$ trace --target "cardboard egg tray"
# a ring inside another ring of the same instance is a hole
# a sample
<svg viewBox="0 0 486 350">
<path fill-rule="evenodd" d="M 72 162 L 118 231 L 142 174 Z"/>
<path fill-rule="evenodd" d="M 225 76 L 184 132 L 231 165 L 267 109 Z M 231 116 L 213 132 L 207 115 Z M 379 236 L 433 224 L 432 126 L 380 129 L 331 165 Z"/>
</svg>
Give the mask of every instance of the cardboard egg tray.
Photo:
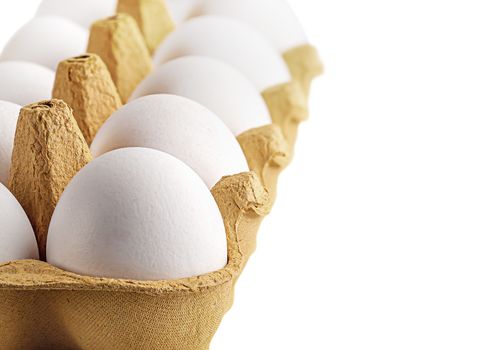
<svg viewBox="0 0 486 350">
<path fill-rule="evenodd" d="M 207 350 L 224 315 L 232 307 L 235 284 L 256 245 L 256 237 L 260 223 L 269 212 L 275 200 L 278 176 L 291 160 L 299 124 L 307 118 L 307 97 L 312 79 L 323 72 L 315 48 L 307 45 L 289 51 L 284 57 L 294 78 L 293 82 L 267 90 L 263 94 L 272 116 L 273 124 L 244 132 L 238 139 L 248 161 L 251 172 L 225 177 L 211 190 L 224 219 L 228 244 L 228 264 L 224 269 L 202 276 L 172 281 L 140 281 L 87 277 L 64 271 L 41 261 L 27 260 L 11 262 L 0 266 L 0 349 L 140 349 Z M 99 127 L 100 122 L 89 118 L 90 108 L 108 116 L 120 106 L 119 96 L 112 96 L 108 103 L 97 99 L 96 89 L 112 90 L 114 84 L 118 90 L 134 88 L 133 76 L 118 72 L 115 79 L 113 72 L 126 61 L 143 62 L 143 57 L 133 61 L 133 52 L 126 57 L 107 54 L 107 43 L 100 48 L 92 45 L 91 54 L 71 59 L 71 63 L 87 62 L 97 54 L 103 58 L 113 80 L 106 74 L 95 69 L 92 74 L 103 77 L 103 84 L 90 84 L 90 73 L 82 70 L 68 85 L 61 78 L 66 67 L 60 63 L 53 95 L 60 95 L 74 110 L 74 114 L 86 139 L 93 137 L 93 129 Z M 104 22 L 101 26 L 93 26 L 109 41 L 106 27 L 112 24 Z M 13 157 L 13 168 L 22 168 L 23 159 Z M 140 75 L 134 79 L 139 80 L 150 71 L 147 67 L 137 70 Z M 130 45 L 130 36 L 124 36 L 120 45 Z M 138 15 L 138 25 L 143 29 L 142 16 Z M 135 37 L 142 37 L 144 33 L 137 30 Z M 170 29 L 165 28 L 158 36 L 163 37 L 163 32 Z M 12 176 L 23 176 L 20 171 Z M 73 93 L 77 88 L 82 94 Z M 108 20 L 117 22 L 117 17 Z"/>
</svg>

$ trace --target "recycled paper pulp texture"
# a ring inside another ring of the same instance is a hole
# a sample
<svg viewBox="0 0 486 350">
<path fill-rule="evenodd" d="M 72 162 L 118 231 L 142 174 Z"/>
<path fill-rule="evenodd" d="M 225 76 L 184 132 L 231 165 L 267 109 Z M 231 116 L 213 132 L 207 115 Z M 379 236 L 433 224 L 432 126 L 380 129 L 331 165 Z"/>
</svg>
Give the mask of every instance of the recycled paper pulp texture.
<svg viewBox="0 0 486 350">
<path fill-rule="evenodd" d="M 320 59 L 316 48 L 310 45 L 302 45 L 284 53 L 283 57 L 286 62 L 292 76 L 293 80 L 299 82 L 303 90 L 305 96 L 308 98 L 310 91 L 312 81 L 324 72 L 324 67 Z"/>
<path fill-rule="evenodd" d="M 291 153 L 288 145 L 279 126 L 274 124 L 269 125 L 249 130 L 238 136 L 238 140 L 242 149 L 244 152 L 250 169 L 258 175 L 264 187 L 269 191 L 270 201 L 271 206 L 275 202 L 277 189 L 278 178 L 283 169 L 289 164 Z"/>
<path fill-rule="evenodd" d="M 48 228 L 53 211 L 64 189 L 75 174 L 92 159 L 91 154 L 83 136 L 72 114 L 71 108 L 61 100 L 52 100 L 36 103 L 22 108 L 17 124 L 8 187 L 23 207 L 32 224 L 37 240 L 41 259 L 45 259 L 45 252 Z"/>
<path fill-rule="evenodd" d="M 293 153 L 293 148 L 295 144 L 297 137 L 298 128 L 301 122 L 305 121 L 308 117 L 307 101 L 300 84 L 292 80 L 291 82 L 278 85 L 268 89 L 263 92 L 262 95 L 268 107 L 273 123 L 280 127 L 289 147 L 290 152 Z"/>
<path fill-rule="evenodd" d="M 56 79 L 51 97 L 65 101 L 73 110 L 73 114 L 89 146 L 99 129 L 108 118 L 117 110 L 122 106 L 121 100 L 115 85 L 106 66 L 99 56 L 91 53 L 81 56 L 68 59 L 59 63 L 56 73 Z"/>
<path fill-rule="evenodd" d="M 119 15 L 95 22 L 92 26 L 88 46 L 88 52 L 96 54 L 104 61 L 119 92 L 122 102 L 126 103 L 136 87 L 151 71 L 153 66 L 152 60 L 142 35 L 135 20 L 130 16 L 126 14 L 117 14 Z"/>
<path fill-rule="evenodd" d="M 122 106 L 121 100 L 116 87 L 112 80 L 109 72 L 106 66 L 99 56 L 92 54 L 88 54 L 82 56 L 71 58 L 61 62 L 58 66 L 56 73 L 56 77 L 53 92 L 53 98 L 62 100 L 68 104 L 73 110 L 73 114 L 89 146 L 100 127 L 111 115 Z"/>
<path fill-rule="evenodd" d="M 153 53 L 166 36 L 175 29 L 175 24 L 171 17 L 170 13 L 165 4 L 165 0 L 119 0 L 117 10 L 118 13 L 125 13 L 131 15 L 137 22 L 150 53 Z"/>
</svg>

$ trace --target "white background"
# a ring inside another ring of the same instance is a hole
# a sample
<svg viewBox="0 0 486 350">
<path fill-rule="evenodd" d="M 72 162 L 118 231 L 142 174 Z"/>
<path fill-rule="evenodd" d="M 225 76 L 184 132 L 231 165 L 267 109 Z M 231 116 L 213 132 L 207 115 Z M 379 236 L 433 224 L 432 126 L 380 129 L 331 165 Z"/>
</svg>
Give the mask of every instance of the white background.
<svg viewBox="0 0 486 350">
<path fill-rule="evenodd" d="M 315 84 L 311 104 L 311 120 L 302 127 L 294 164 L 282 175 L 278 204 L 261 228 L 258 247 L 238 285 L 235 305 L 224 320 L 212 346 L 213 350 L 307 349 L 346 350 L 444 349 L 473 350 L 486 348 L 486 169 L 486 27 L 484 1 L 462 0 L 367 0 L 292 0 L 292 5 L 304 24 L 311 40 L 319 48 L 326 63 L 327 74 Z M 0 10 L 0 45 L 33 14 L 37 1 L 1 1 Z"/>
</svg>

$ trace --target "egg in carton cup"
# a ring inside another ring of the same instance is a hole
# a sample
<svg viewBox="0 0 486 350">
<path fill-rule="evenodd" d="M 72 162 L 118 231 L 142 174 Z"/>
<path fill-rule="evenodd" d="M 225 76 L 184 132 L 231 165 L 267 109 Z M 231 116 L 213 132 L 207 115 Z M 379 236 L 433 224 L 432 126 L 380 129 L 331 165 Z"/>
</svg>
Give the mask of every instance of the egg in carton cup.
<svg viewBox="0 0 486 350">
<path fill-rule="evenodd" d="M 224 177 L 211 190 L 221 212 L 227 233 L 228 263 L 223 269 L 206 275 L 170 281 L 140 281 L 82 276 L 59 269 L 42 261 L 30 260 L 15 261 L 0 266 L 0 348 L 11 349 L 55 348 L 60 349 L 146 349 L 207 350 L 224 314 L 232 307 L 235 284 L 250 256 L 256 248 L 256 236 L 261 221 L 269 212 L 275 200 L 278 175 L 289 163 L 296 130 L 306 111 L 306 97 L 303 89 L 278 87 L 264 95 L 275 123 L 247 131 L 237 137 L 248 162 L 251 172 Z M 63 61 L 58 68 L 53 96 L 57 98 L 23 107 L 18 121 L 9 183 L 9 187 L 26 211 L 34 227 L 40 250 L 40 257 L 45 259 L 45 246 L 49 220 L 62 192 L 74 175 L 92 159 L 88 146 L 99 127 L 126 99 L 136 86 L 151 69 L 147 46 L 140 46 L 141 34 L 133 19 L 126 15 L 118 15 L 93 25 L 89 51 L 98 53 L 103 59 L 92 53 Z M 97 46 L 97 39 L 105 44 Z M 311 75 L 301 74 L 308 80 Z"/>
</svg>

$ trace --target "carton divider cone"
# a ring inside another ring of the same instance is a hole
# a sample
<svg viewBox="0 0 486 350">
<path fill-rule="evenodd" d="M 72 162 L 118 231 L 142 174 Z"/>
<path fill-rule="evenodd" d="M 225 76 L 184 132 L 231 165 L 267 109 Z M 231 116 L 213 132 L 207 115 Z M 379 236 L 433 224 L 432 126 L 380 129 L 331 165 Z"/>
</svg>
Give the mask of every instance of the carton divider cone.
<svg viewBox="0 0 486 350">
<path fill-rule="evenodd" d="M 58 64 L 53 92 L 53 98 L 60 99 L 66 102 L 73 110 L 74 116 L 89 146 L 101 126 L 111 115 L 122 106 L 121 100 L 108 70 L 106 66 L 99 56 L 92 54 L 88 54 L 64 60 Z"/>
<path fill-rule="evenodd" d="M 125 13 L 132 16 L 136 20 L 145 40 L 147 46 L 150 52 L 153 53 L 168 34 L 174 30 L 175 24 L 166 5 L 164 0 L 118 0 L 117 13 Z"/>
<path fill-rule="evenodd" d="M 288 145 L 279 126 L 275 124 L 270 125 L 248 130 L 237 137 L 241 147 L 247 159 L 250 169 L 258 175 L 262 183 L 269 193 L 271 206 L 275 201 L 276 197 L 278 177 L 283 170 L 290 162 L 290 153 Z"/>
<path fill-rule="evenodd" d="M 306 98 L 308 98 L 313 79 L 324 73 L 324 67 L 322 62 L 320 59 L 316 48 L 308 44 L 306 45 L 302 45 L 288 51 L 283 54 L 284 59 L 294 80 L 300 83 Z"/>
<path fill-rule="evenodd" d="M 280 127 L 289 147 L 289 150 L 292 155 L 293 149 L 297 138 L 298 128 L 301 122 L 307 120 L 308 116 L 307 100 L 299 83 L 295 81 L 281 84 L 270 88 L 264 91 L 262 95 L 268 107 L 273 123 Z"/>
<path fill-rule="evenodd" d="M 18 119 L 13 151 L 8 187 L 23 207 L 32 224 L 37 240 L 41 259 L 45 260 L 47 234 L 50 220 L 56 205 L 65 187 L 76 173 L 92 159 L 88 146 L 73 116 L 71 108 L 64 101 L 55 99 L 32 104 L 22 108 Z"/>
<path fill-rule="evenodd" d="M 136 22 L 132 17 L 123 13 L 95 22 L 91 27 L 90 36 L 88 46 L 88 52 L 96 54 L 101 57 L 106 65 L 117 88 L 123 103 L 127 102 L 135 88 L 151 71 L 153 66 L 151 56 Z"/>
</svg>

